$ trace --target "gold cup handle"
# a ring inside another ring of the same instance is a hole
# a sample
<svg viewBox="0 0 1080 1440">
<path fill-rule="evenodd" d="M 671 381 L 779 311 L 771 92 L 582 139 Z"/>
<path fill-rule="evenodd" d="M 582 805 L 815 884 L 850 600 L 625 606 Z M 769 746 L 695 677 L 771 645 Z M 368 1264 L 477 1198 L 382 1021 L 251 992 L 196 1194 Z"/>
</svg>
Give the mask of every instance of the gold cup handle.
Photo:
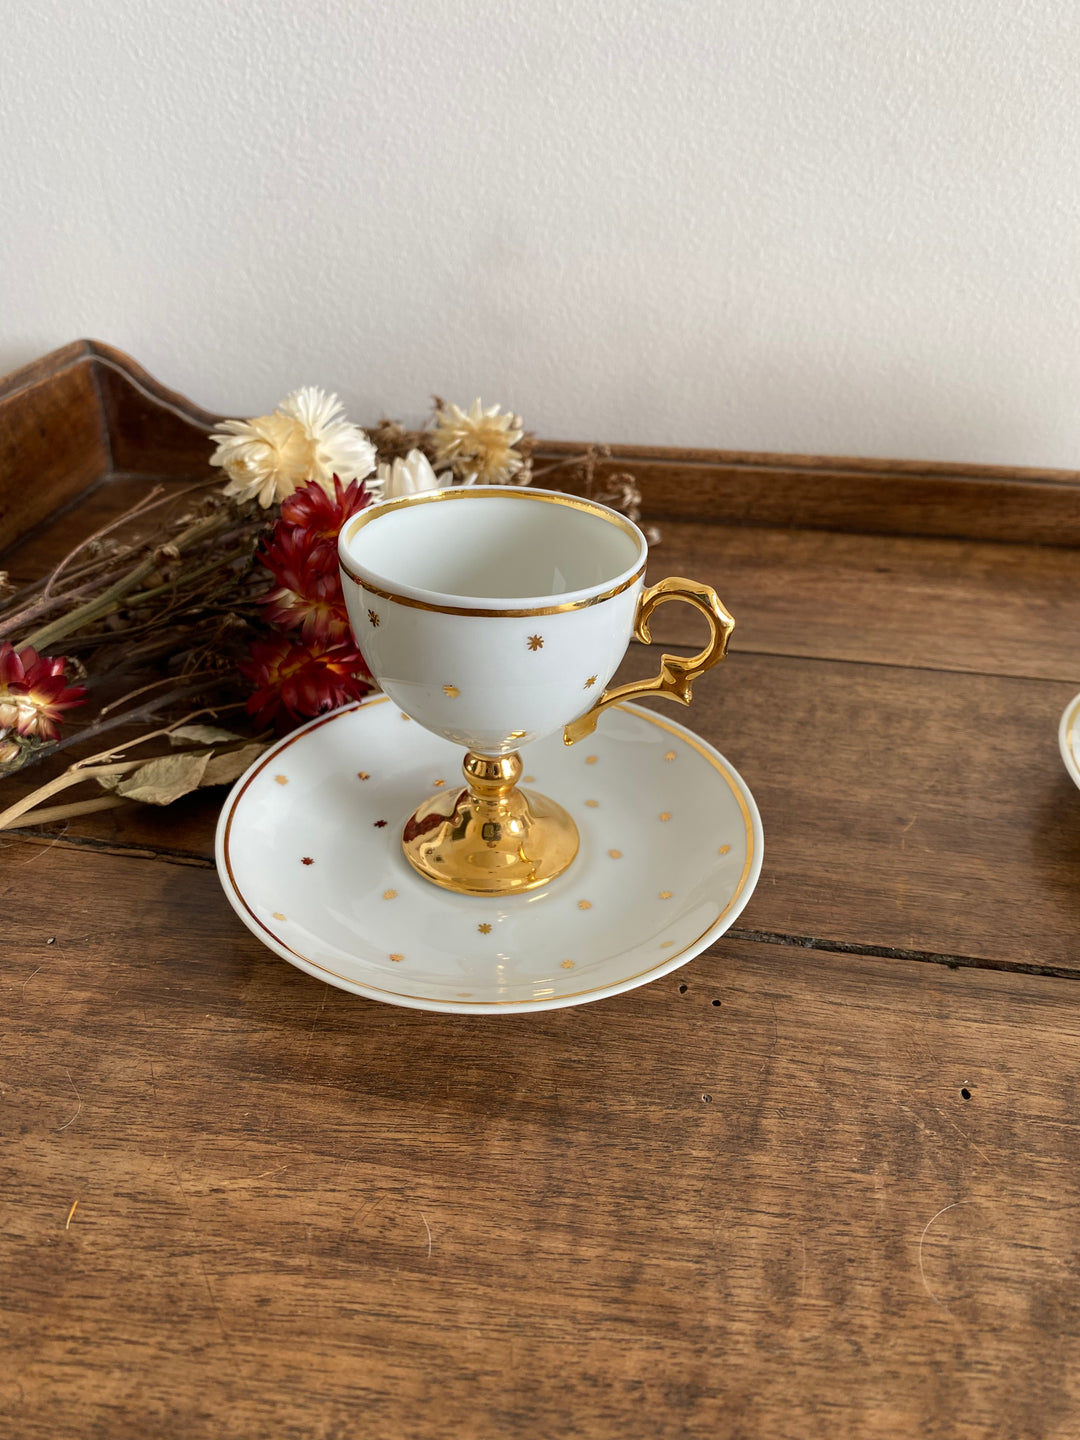
<svg viewBox="0 0 1080 1440">
<path fill-rule="evenodd" d="M 644 590 L 639 598 L 634 634 L 640 642 L 651 644 L 649 621 L 657 605 L 672 600 L 682 600 L 698 609 L 708 621 L 712 632 L 709 642 L 701 652 L 691 657 L 662 654 L 660 674 L 645 681 L 629 683 L 605 692 L 591 709 L 564 727 L 564 744 L 571 745 L 593 733 L 601 713 L 611 706 L 626 700 L 654 695 L 665 695 L 682 704 L 691 704 L 693 682 L 706 671 L 724 659 L 735 622 L 713 589 L 708 585 L 679 577 L 670 577 Z"/>
</svg>

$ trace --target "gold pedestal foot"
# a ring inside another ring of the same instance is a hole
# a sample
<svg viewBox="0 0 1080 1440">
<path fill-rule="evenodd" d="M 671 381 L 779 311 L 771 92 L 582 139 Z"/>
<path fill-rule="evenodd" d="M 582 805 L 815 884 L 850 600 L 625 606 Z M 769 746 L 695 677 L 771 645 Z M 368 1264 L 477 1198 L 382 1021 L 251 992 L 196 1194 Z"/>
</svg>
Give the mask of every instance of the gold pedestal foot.
<svg viewBox="0 0 1080 1440">
<path fill-rule="evenodd" d="M 468 787 L 458 792 L 437 795 L 419 807 L 407 822 L 401 839 L 405 856 L 419 873 L 440 887 L 460 893 L 492 897 L 519 893 L 541 886 L 565 871 L 578 853 L 579 839 L 575 823 L 564 809 L 544 796 L 515 788 L 523 767 L 518 752 L 493 758 L 468 752 L 462 767 Z"/>
</svg>

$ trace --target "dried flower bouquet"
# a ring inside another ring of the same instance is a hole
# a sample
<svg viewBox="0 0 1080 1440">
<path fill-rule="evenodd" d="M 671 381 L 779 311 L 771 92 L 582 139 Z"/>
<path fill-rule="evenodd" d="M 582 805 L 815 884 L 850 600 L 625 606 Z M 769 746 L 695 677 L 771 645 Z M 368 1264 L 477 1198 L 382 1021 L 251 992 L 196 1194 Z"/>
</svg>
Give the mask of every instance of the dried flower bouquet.
<svg viewBox="0 0 1080 1440">
<path fill-rule="evenodd" d="M 75 547 L 48 576 L 13 593 L 0 573 L 0 776 L 13 776 L 76 745 L 81 751 L 111 731 L 113 743 L 75 762 L 0 812 L 0 828 L 58 820 L 135 801 L 164 805 L 198 788 L 230 781 L 278 734 L 370 690 L 374 685 L 349 630 L 337 566 L 336 533 L 351 515 L 376 500 L 459 484 L 529 484 L 533 478 L 572 473 L 585 491 L 638 519 L 640 495 L 627 474 L 597 481 L 598 448 L 533 472 L 534 440 L 516 415 L 476 400 L 467 411 L 437 399 L 430 424 L 414 431 L 386 419 L 366 432 L 346 419 L 337 397 L 312 387 L 293 392 L 271 415 L 223 422 L 213 433 L 210 463 L 223 469 L 226 483 L 210 480 L 180 491 L 158 485 L 132 508 Z M 73 801 L 64 792 L 90 782 L 91 797 Z"/>
</svg>

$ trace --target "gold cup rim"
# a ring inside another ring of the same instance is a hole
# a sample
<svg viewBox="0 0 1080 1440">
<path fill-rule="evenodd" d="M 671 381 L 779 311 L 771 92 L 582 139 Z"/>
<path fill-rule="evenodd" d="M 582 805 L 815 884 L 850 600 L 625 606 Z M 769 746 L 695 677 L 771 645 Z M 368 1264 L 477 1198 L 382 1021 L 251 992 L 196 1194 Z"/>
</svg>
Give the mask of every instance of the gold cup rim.
<svg viewBox="0 0 1080 1440">
<path fill-rule="evenodd" d="M 520 487 L 492 486 L 461 486 L 395 498 L 372 505 L 346 523 L 338 537 L 339 563 L 343 574 L 369 593 L 408 607 L 448 614 L 481 618 L 526 617 L 557 614 L 594 606 L 627 590 L 645 575 L 649 543 L 640 528 L 631 520 L 601 503 L 560 492 Z M 490 603 L 492 597 L 475 597 L 475 603 L 468 603 L 471 597 L 449 594 L 404 584 L 391 590 L 386 577 L 358 565 L 349 553 L 349 546 L 364 526 L 396 510 L 445 501 L 463 501 L 471 497 L 552 503 L 593 515 L 619 528 L 636 542 L 639 552 L 635 561 L 622 572 L 596 584 L 553 596 L 517 597 Z"/>
</svg>

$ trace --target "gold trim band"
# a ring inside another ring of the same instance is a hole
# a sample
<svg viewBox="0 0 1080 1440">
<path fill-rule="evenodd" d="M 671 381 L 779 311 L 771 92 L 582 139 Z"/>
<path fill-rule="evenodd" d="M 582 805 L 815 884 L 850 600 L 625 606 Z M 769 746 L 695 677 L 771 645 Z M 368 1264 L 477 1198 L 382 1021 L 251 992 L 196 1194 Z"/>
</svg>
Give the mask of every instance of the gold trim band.
<svg viewBox="0 0 1080 1440">
<path fill-rule="evenodd" d="M 647 561 L 643 563 L 633 575 L 621 584 L 600 594 L 582 600 L 544 607 L 517 609 L 494 609 L 437 605 L 385 590 L 358 576 L 338 557 L 342 571 L 364 591 L 402 606 L 430 612 L 477 618 L 526 618 L 570 612 L 590 607 L 614 597 L 626 590 L 643 578 Z"/>
<path fill-rule="evenodd" d="M 489 496 L 492 489 L 497 489 L 498 495 L 490 498 L 527 500 L 537 503 L 553 503 L 591 514 L 621 529 L 637 542 L 642 538 L 637 526 L 620 514 L 594 502 L 555 492 L 548 493 L 508 487 L 458 487 L 439 491 L 401 497 L 364 510 L 349 523 L 343 533 L 345 546 L 349 545 L 363 526 L 392 510 L 410 508 L 417 505 L 480 495 Z M 355 583 L 369 593 L 406 607 L 436 613 L 479 618 L 527 618 L 564 613 L 593 606 L 614 597 L 629 588 L 644 576 L 647 557 L 628 579 L 602 593 L 582 600 L 531 608 L 484 608 L 444 605 L 412 598 L 382 588 L 356 574 L 342 556 L 339 547 L 339 561 L 342 572 Z"/>
<path fill-rule="evenodd" d="M 239 803 L 247 789 L 263 770 L 295 741 L 350 711 L 387 702 L 389 697 L 380 695 L 332 712 L 286 740 L 263 757 L 231 802 L 223 836 L 223 848 L 226 870 L 233 893 L 258 928 L 266 932 L 274 943 L 312 969 L 344 981 L 352 993 L 367 993 L 410 1001 L 420 1009 L 426 1003 L 440 1005 L 468 1006 L 473 1009 L 545 1004 L 550 997 L 546 995 L 514 1000 L 478 1001 L 393 991 L 344 975 L 303 955 L 291 947 L 257 915 L 240 889 L 233 871 L 229 845 L 232 826 Z M 553 997 L 563 1001 L 610 990 L 613 985 L 623 985 L 647 975 L 677 968 L 675 962 L 716 929 L 737 903 L 746 885 L 755 857 L 753 820 L 744 795 L 726 768 L 701 740 L 683 728 L 647 711 L 635 707 L 627 712 L 646 720 L 687 743 L 721 774 L 738 804 L 745 826 L 746 854 L 742 872 L 734 892 L 722 911 L 694 940 L 656 965 L 604 985 Z"/>
</svg>

